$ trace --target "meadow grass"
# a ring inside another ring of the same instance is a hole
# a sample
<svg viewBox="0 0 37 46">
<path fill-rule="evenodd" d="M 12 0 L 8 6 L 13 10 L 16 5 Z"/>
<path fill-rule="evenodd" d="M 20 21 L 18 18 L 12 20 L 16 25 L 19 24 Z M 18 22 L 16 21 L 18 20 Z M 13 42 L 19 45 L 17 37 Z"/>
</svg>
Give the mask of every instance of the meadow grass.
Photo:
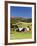
<svg viewBox="0 0 37 46">
<path fill-rule="evenodd" d="M 13 32 L 13 30 L 10 31 L 10 37 L 11 41 L 13 39 L 31 39 L 32 37 L 32 31 L 22 32 L 16 32 L 15 28 Z M 28 26 L 31 28 L 33 27 L 29 25 L 31 25 L 31 23 L 19 22 L 20 23 L 16 23 L 20 29 L 20 27 L 24 27 L 24 28 Z"/>
<path fill-rule="evenodd" d="M 32 37 L 32 33 L 30 32 L 12 32 L 10 37 L 11 41 L 13 39 L 31 39 Z"/>
</svg>

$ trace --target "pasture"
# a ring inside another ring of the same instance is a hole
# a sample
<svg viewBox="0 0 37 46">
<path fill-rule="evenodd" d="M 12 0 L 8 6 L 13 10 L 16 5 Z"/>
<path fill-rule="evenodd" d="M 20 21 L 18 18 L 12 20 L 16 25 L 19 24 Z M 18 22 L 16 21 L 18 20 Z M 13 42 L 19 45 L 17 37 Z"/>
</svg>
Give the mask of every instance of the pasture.
<svg viewBox="0 0 37 46">
<path fill-rule="evenodd" d="M 13 39 L 31 39 L 32 37 L 32 30 L 31 30 L 24 32 L 16 32 L 15 28 L 13 29 L 11 29 L 10 33 L 10 37 L 11 41 Z M 16 23 L 20 29 L 20 26 L 22 28 L 23 27 L 24 28 L 28 26 L 31 28 L 32 28 L 32 23 L 21 22 L 17 22 L 19 23 Z"/>
<path fill-rule="evenodd" d="M 32 37 L 32 33 L 30 32 L 14 32 L 16 31 L 12 32 L 10 35 L 10 39 L 12 40 L 13 39 L 31 39 Z"/>
</svg>

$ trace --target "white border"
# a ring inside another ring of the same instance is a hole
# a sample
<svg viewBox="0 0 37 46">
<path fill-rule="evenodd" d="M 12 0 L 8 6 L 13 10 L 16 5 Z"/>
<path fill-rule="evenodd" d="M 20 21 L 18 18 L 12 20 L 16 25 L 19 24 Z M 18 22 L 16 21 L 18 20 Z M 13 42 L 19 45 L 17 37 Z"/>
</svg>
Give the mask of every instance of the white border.
<svg viewBox="0 0 37 46">
<path fill-rule="evenodd" d="M 25 42 L 34 41 L 34 5 L 30 5 L 24 4 L 10 4 L 9 2 L 8 7 L 8 43 L 12 43 L 19 42 Z M 15 40 L 10 40 L 10 6 L 14 6 L 25 7 L 32 7 L 32 39 L 27 39 Z"/>
</svg>

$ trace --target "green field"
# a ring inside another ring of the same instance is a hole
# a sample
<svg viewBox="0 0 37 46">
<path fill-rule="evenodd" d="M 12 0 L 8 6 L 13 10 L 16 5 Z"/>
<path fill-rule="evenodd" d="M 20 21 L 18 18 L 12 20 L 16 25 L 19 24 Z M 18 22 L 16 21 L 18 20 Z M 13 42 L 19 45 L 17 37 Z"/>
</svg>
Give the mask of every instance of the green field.
<svg viewBox="0 0 37 46">
<path fill-rule="evenodd" d="M 14 32 L 12 33 L 11 34 L 10 38 L 11 40 L 14 39 L 31 39 L 32 37 L 32 33 L 30 32 Z"/>
<path fill-rule="evenodd" d="M 16 32 L 15 28 L 13 32 L 13 29 L 11 29 L 10 36 L 11 41 L 13 39 L 31 39 L 32 37 L 32 31 L 30 30 L 26 32 Z M 17 23 L 16 23 L 20 29 L 20 27 L 25 27 L 30 26 L 28 27 L 32 28 L 31 23 L 21 22 Z"/>
<path fill-rule="evenodd" d="M 33 27 L 29 25 L 33 24 L 32 23 L 20 22 L 15 24 L 19 25 L 17 26 L 19 27 L 23 27 L 24 28 L 28 26 L 31 28 Z"/>
</svg>

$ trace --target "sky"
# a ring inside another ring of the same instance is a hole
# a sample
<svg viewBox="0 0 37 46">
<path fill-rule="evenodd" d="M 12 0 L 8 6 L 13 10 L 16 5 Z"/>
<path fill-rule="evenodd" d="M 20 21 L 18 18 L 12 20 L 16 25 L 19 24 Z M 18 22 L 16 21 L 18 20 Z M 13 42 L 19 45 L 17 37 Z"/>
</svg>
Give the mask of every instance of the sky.
<svg viewBox="0 0 37 46">
<path fill-rule="evenodd" d="M 32 7 L 23 7 L 15 6 L 11 6 L 10 9 L 10 15 L 15 17 L 19 17 L 28 18 L 32 18 Z"/>
</svg>

